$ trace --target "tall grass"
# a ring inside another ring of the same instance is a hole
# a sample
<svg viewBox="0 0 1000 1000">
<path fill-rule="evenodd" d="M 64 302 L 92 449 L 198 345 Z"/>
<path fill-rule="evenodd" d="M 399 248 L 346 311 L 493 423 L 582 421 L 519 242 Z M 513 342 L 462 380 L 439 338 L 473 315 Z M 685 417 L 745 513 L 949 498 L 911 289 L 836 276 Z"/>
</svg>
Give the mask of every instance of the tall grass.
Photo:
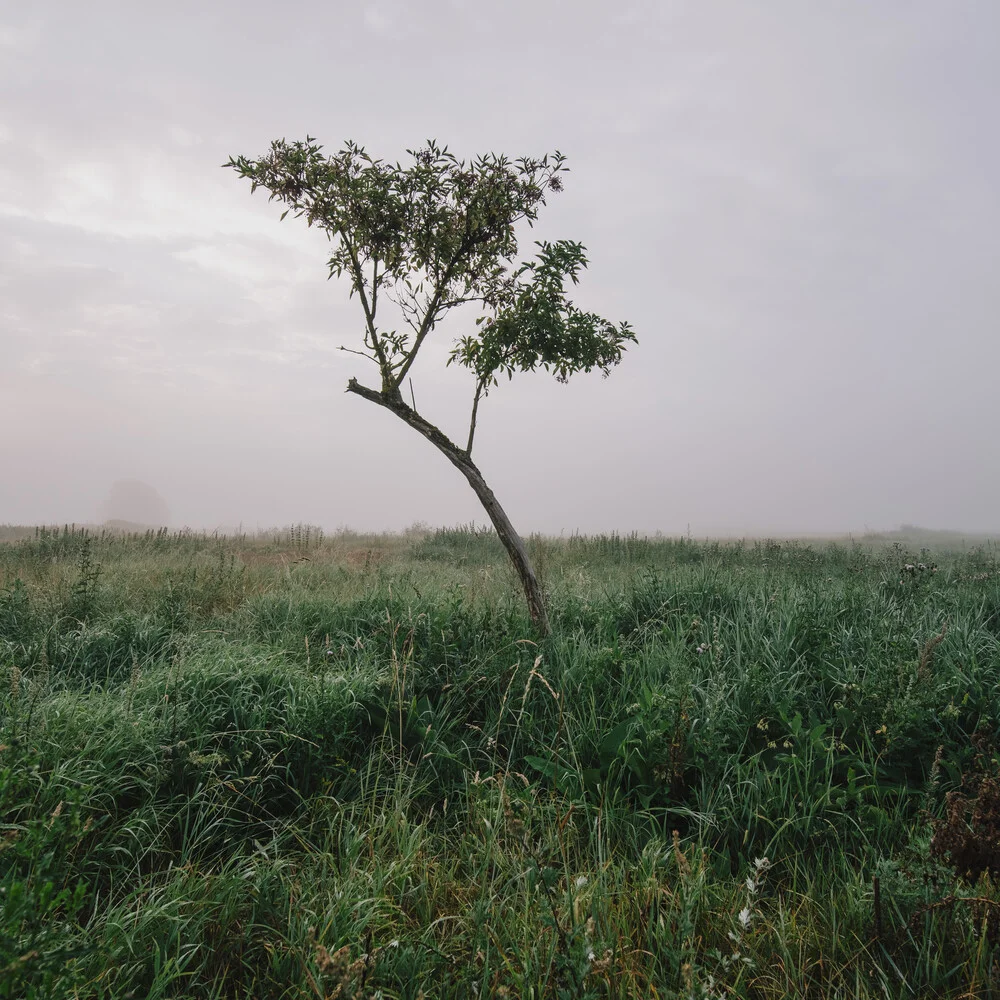
<svg viewBox="0 0 1000 1000">
<path fill-rule="evenodd" d="M 536 644 L 512 574 L 493 536 L 474 528 L 383 537 L 298 531 L 231 538 L 162 533 L 25 532 L 0 550 L 0 997 L 835 997 L 990 996 L 1000 990 L 1000 864 L 990 810 L 1000 707 L 1000 564 L 989 546 L 950 553 L 910 551 L 896 544 L 710 543 L 628 536 L 530 540 L 551 599 L 552 639 Z M 987 860 L 970 875 L 969 843 Z"/>
</svg>

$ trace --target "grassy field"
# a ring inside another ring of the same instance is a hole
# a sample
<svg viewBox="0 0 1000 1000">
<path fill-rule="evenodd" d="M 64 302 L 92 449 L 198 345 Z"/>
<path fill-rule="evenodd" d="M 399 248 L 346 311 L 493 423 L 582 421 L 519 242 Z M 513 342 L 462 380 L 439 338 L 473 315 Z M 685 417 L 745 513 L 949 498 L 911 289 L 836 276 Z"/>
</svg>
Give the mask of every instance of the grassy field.
<svg viewBox="0 0 1000 1000">
<path fill-rule="evenodd" d="M 1000 732 L 1000 563 L 995 545 L 923 552 L 895 544 L 702 543 L 614 536 L 530 542 L 551 601 L 553 638 L 537 645 L 498 541 L 473 529 L 372 537 L 298 530 L 279 536 L 113 535 L 7 529 L 0 561 L 0 998 L 716 997 L 1000 997 Z"/>
</svg>

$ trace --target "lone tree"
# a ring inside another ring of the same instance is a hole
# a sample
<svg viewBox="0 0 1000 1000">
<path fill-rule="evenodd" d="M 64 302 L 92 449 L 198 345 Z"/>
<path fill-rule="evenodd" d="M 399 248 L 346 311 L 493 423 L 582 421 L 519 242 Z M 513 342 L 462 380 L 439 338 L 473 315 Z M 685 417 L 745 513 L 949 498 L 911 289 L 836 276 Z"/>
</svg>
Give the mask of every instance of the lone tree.
<svg viewBox="0 0 1000 1000">
<path fill-rule="evenodd" d="M 328 263 L 330 277 L 347 275 L 365 318 L 361 350 L 348 349 L 375 363 L 381 382 L 375 389 L 350 378 L 346 390 L 387 409 L 425 437 L 462 472 L 486 510 L 520 578 L 532 620 L 542 635 L 549 630 L 543 594 L 521 539 L 472 458 L 479 404 L 502 377 L 544 368 L 563 383 L 574 373 L 599 370 L 606 376 L 635 337 L 627 322 L 617 325 L 576 307 L 567 296 L 567 280 L 575 285 L 587 261 L 583 245 L 573 241 L 537 242 L 535 259 L 517 264 L 517 222 L 534 223 L 548 193 L 561 191 L 565 159 L 560 153 L 514 160 L 492 153 L 465 162 L 434 142 L 408 152 L 413 162 L 405 166 L 374 159 L 360 146 L 350 141 L 336 155 L 324 155 L 323 147 L 308 135 L 304 141 L 274 141 L 267 154 L 255 160 L 238 155 L 225 164 L 286 206 L 282 219 L 290 212 L 325 231 L 334 247 Z M 447 361 L 467 367 L 475 377 L 468 434 L 464 447 L 453 441 L 422 415 L 404 399 L 403 386 L 426 339 L 450 311 L 471 303 L 479 306 L 474 328 L 455 343 Z M 397 307 L 392 317 L 407 329 L 382 327 L 384 300 Z"/>
</svg>

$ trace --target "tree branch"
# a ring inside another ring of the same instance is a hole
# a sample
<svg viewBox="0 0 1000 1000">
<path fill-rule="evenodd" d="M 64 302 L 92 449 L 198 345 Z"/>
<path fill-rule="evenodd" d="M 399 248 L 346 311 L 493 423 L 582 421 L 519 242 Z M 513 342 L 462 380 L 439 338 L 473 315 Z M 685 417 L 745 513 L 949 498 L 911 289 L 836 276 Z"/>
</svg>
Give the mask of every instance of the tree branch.
<svg viewBox="0 0 1000 1000">
<path fill-rule="evenodd" d="M 412 348 L 407 353 L 403 365 L 395 377 L 394 381 L 397 390 L 413 363 L 420 346 L 434 324 L 440 301 L 443 295 L 444 284 L 448 279 L 448 274 L 446 273 L 443 284 L 439 285 L 432 298 L 420 327 L 417 331 Z"/>
<path fill-rule="evenodd" d="M 390 410 L 415 429 L 447 455 L 453 462 L 461 468 L 463 464 L 472 465 L 463 451 L 438 428 L 419 414 L 411 407 L 405 403 L 400 395 L 392 395 L 372 389 L 359 383 L 356 378 L 350 378 L 346 391 L 356 394 L 367 400 Z"/>
<path fill-rule="evenodd" d="M 354 285 L 359 295 L 373 349 L 376 355 L 381 372 L 383 384 L 388 387 L 391 383 L 391 368 L 375 326 L 375 313 L 369 302 L 368 297 L 365 291 L 364 279 L 359 260 L 353 244 L 349 239 L 347 234 L 342 228 L 339 232 L 350 257 L 352 271 L 354 279 Z"/>
<path fill-rule="evenodd" d="M 439 311 L 447 310 L 457 306 L 474 302 L 483 302 L 482 296 L 472 296 L 470 297 L 462 297 L 454 299 L 450 299 L 439 304 Z"/>
<path fill-rule="evenodd" d="M 467 235 L 462 241 L 441 277 L 437 281 L 435 290 L 415 339 L 412 347 L 407 354 L 401 369 L 395 377 L 394 382 L 397 390 L 415 360 L 419 348 L 436 321 L 443 297 L 456 266 L 463 256 L 471 247 L 471 238 L 468 234 L 468 214 L 467 217 Z"/>
<path fill-rule="evenodd" d="M 374 356 L 363 351 L 360 351 L 341 345 L 338 350 L 357 355 L 372 361 L 378 364 L 378 359 Z"/>
<path fill-rule="evenodd" d="M 478 380 L 472 408 L 470 424 L 466 454 L 471 457 L 474 437 L 476 429 L 477 415 L 478 408 L 483 388 L 483 384 L 482 380 Z"/>
</svg>

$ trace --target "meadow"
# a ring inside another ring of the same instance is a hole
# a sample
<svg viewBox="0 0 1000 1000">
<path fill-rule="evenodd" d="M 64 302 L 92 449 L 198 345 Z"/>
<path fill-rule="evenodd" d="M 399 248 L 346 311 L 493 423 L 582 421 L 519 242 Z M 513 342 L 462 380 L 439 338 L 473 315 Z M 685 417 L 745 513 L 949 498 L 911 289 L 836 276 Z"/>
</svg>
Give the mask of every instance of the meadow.
<svg viewBox="0 0 1000 1000">
<path fill-rule="evenodd" d="M 0 547 L 0 998 L 24 998 L 578 998 L 985 997 L 1000 995 L 1000 562 L 996 545 L 917 550 L 906 543 L 702 542 L 620 536 L 531 539 L 529 547 L 549 596 L 553 636 L 538 643 L 496 537 L 473 528 L 373 536 L 299 529 L 257 537 L 7 529 Z"/>
</svg>

